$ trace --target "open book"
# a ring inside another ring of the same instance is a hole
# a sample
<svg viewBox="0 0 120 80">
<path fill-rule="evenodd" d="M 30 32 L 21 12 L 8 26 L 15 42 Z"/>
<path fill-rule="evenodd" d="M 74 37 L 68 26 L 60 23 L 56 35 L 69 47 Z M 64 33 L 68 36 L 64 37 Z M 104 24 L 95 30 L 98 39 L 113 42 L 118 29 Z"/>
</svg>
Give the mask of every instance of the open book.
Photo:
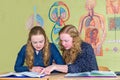
<svg viewBox="0 0 120 80">
<path fill-rule="evenodd" d="M 8 72 L 10 73 L 0 74 L 0 77 L 18 77 L 22 78 L 26 77 L 37 78 L 41 78 L 45 76 L 45 74 L 41 74 L 34 72 Z"/>
<path fill-rule="evenodd" d="M 92 72 L 88 72 L 74 73 L 69 73 L 64 76 L 66 77 L 116 77 L 117 75 L 112 71 L 90 71 Z"/>
</svg>

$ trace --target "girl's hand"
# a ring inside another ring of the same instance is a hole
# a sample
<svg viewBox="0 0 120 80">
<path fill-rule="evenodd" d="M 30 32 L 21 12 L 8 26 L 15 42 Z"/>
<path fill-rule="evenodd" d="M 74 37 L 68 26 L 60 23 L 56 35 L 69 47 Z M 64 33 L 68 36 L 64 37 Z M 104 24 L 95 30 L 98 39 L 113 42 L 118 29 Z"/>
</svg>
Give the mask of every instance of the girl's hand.
<svg viewBox="0 0 120 80">
<path fill-rule="evenodd" d="M 49 75 L 54 69 L 55 71 L 55 65 L 50 65 L 52 66 L 49 66 L 45 68 L 41 71 L 41 74 L 45 74 Z"/>
<path fill-rule="evenodd" d="M 31 67 L 33 68 L 29 71 L 33 72 L 36 72 L 41 73 L 41 72 L 43 69 L 43 67 L 35 66 L 37 67 Z"/>
</svg>

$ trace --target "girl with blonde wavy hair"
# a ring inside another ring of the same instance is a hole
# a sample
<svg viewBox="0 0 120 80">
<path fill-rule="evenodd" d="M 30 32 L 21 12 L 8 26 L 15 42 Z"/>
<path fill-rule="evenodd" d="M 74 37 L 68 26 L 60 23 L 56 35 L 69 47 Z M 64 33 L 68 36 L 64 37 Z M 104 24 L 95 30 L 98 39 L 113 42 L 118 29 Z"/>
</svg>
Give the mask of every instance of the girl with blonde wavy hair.
<svg viewBox="0 0 120 80">
<path fill-rule="evenodd" d="M 43 28 L 39 26 L 34 26 L 30 31 L 28 37 L 27 44 L 24 45 L 21 49 L 18 54 L 14 68 L 16 72 L 30 71 L 34 72 L 38 72 L 40 73 L 43 68 L 44 70 L 44 67 L 46 67 L 50 65 L 52 65 L 52 64 L 54 60 L 56 64 L 64 64 L 63 58 L 62 57 L 55 45 L 53 43 L 49 43 L 49 41 Z M 26 62 L 26 66 L 24 65 Z"/>
<path fill-rule="evenodd" d="M 60 39 L 59 43 L 60 49 L 62 53 L 63 58 L 66 64 L 67 65 L 57 65 L 55 64 L 47 67 L 43 69 L 41 73 L 49 74 L 54 70 L 55 70 L 66 73 L 76 73 L 90 71 L 94 70 L 98 70 L 98 67 L 96 59 L 94 52 L 94 51 L 91 45 L 87 43 L 82 40 L 81 39 L 79 35 L 79 33 L 75 26 L 71 25 L 66 25 L 60 30 L 59 35 Z"/>
</svg>

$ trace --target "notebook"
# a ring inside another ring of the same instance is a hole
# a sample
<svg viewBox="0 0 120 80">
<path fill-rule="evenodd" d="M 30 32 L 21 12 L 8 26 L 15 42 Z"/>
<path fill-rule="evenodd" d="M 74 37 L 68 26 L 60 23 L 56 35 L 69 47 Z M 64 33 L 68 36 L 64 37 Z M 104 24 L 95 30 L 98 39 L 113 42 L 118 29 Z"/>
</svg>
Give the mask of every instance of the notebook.
<svg viewBox="0 0 120 80">
<path fill-rule="evenodd" d="M 36 72 L 8 72 L 10 73 L 1 74 L 0 77 L 15 77 L 22 78 L 26 77 L 33 78 L 41 78 L 45 76 L 45 74 L 40 74 Z"/>
<path fill-rule="evenodd" d="M 69 73 L 64 76 L 66 77 L 117 77 L 117 75 L 112 71 L 90 71 L 92 72 L 88 72 L 74 73 Z"/>
</svg>

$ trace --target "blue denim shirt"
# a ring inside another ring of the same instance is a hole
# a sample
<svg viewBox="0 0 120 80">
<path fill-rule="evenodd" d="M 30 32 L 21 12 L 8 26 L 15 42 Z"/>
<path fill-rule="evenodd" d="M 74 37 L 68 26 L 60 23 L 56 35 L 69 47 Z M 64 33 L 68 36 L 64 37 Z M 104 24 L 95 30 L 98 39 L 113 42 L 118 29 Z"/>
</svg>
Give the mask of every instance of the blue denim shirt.
<svg viewBox="0 0 120 80">
<path fill-rule="evenodd" d="M 23 64 L 25 64 L 26 49 L 26 45 L 24 45 L 21 49 L 18 54 L 14 68 L 15 71 L 18 72 L 29 71 L 29 68 Z M 53 43 L 50 43 L 50 51 L 51 55 L 50 56 L 49 65 L 51 65 L 53 61 L 54 60 L 56 64 L 64 64 L 64 61 L 61 55 L 56 47 Z M 45 67 L 43 59 L 43 53 L 41 50 L 37 55 L 35 51 L 34 50 L 34 55 L 33 66 L 38 66 Z"/>
<path fill-rule="evenodd" d="M 79 54 L 78 55 L 74 63 L 70 64 L 68 64 L 68 73 L 72 73 L 85 72 L 94 70 L 98 70 L 98 67 L 96 59 L 93 48 L 92 47 L 90 44 L 83 42 L 82 42 L 81 46 L 82 52 Z"/>
</svg>

